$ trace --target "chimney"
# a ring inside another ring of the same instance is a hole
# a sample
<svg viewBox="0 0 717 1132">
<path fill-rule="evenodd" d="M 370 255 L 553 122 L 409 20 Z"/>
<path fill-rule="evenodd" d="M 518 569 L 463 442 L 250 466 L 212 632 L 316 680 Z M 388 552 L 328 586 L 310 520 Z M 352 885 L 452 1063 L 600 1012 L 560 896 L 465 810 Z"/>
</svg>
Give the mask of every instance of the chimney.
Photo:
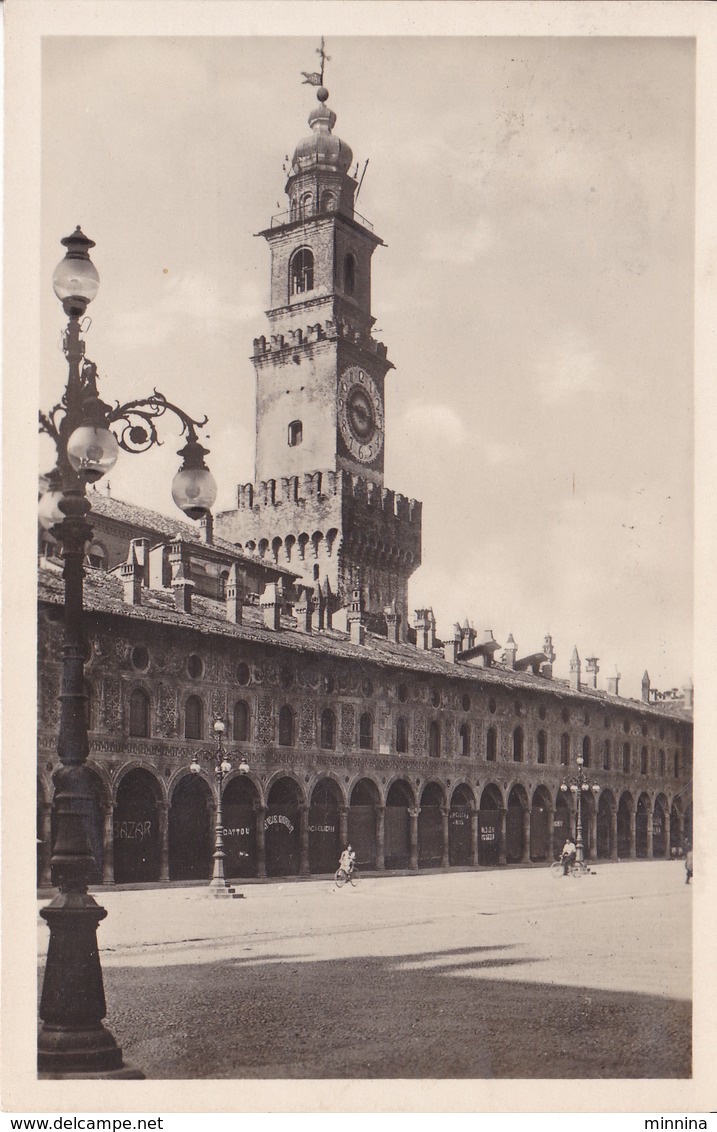
<svg viewBox="0 0 717 1132">
<path fill-rule="evenodd" d="M 544 678 L 549 679 L 553 679 L 553 666 L 551 661 L 545 661 L 540 664 L 540 673 Z"/>
<path fill-rule="evenodd" d="M 592 676 L 592 687 L 597 690 L 597 676 L 599 672 L 599 666 L 598 662 L 599 658 L 594 657 L 592 658 L 586 658 L 586 672 Z"/>
<path fill-rule="evenodd" d="M 148 538 L 133 538 L 130 543 L 130 554 L 134 549 L 135 555 L 135 561 L 140 569 L 141 579 L 142 585 L 149 587 L 150 583 L 149 568 L 149 554 L 150 542 Z M 128 563 L 131 557 L 128 553 Z"/>
<path fill-rule="evenodd" d="M 329 580 L 327 576 L 321 586 L 319 593 L 319 629 L 331 629 L 333 616 L 333 596 Z"/>
<path fill-rule="evenodd" d="M 694 687 L 691 681 L 690 683 L 684 686 L 682 690 L 684 695 L 684 707 L 693 711 L 694 705 Z"/>
<path fill-rule="evenodd" d="M 483 639 L 480 644 L 481 653 L 479 654 L 478 661 L 480 667 L 488 668 L 492 666 L 494 653 L 500 647 L 494 637 L 491 629 L 486 629 L 483 635 Z"/>
<path fill-rule="evenodd" d="M 444 642 L 444 659 L 450 663 L 456 663 L 458 653 L 460 650 L 461 639 L 460 638 L 460 626 L 457 626 L 453 638 Z"/>
<path fill-rule="evenodd" d="M 502 656 L 503 663 L 511 669 L 515 669 L 517 654 L 517 646 L 512 634 L 511 632 L 506 643 L 506 646 Z"/>
<path fill-rule="evenodd" d="M 392 643 L 399 643 L 399 617 L 396 606 L 395 600 L 393 600 L 390 606 L 385 608 L 384 612 L 387 628 L 387 640 Z"/>
<path fill-rule="evenodd" d="M 213 544 L 213 516 L 211 511 L 207 511 L 199 522 L 199 529 L 200 541 L 209 545 Z"/>
<path fill-rule="evenodd" d="M 475 644 L 477 636 L 477 632 L 466 618 L 463 625 L 459 628 L 461 643 L 460 647 L 461 651 L 467 651 L 473 648 Z"/>
<path fill-rule="evenodd" d="M 641 680 L 641 698 L 643 702 L 650 703 L 650 678 L 646 669 Z"/>
<path fill-rule="evenodd" d="M 142 574 L 142 569 L 137 560 L 134 548 L 130 543 L 128 561 L 122 564 L 120 568 L 120 576 L 123 586 L 123 598 L 126 603 L 136 606 L 141 605 Z"/>
<path fill-rule="evenodd" d="M 619 692 L 619 683 L 621 676 L 616 667 L 615 674 L 612 676 L 608 677 L 606 682 L 608 694 L 618 696 Z"/>
<path fill-rule="evenodd" d="M 435 647 L 435 630 L 436 624 L 432 608 L 415 610 L 414 621 L 416 633 L 416 647 L 423 651 L 429 651 Z"/>
<path fill-rule="evenodd" d="M 244 587 L 237 564 L 233 563 L 230 569 L 229 576 L 226 583 L 225 597 L 226 607 L 226 619 L 235 624 L 242 624 Z"/>
<path fill-rule="evenodd" d="M 570 662 L 570 686 L 579 692 L 581 685 L 581 663 L 577 649 L 575 646 Z"/>
<path fill-rule="evenodd" d="M 544 639 L 543 650 L 542 650 L 551 666 L 554 662 L 556 658 L 556 654 L 554 650 L 552 638 L 551 634 L 547 634 Z M 551 669 L 551 675 L 552 673 L 552 667 Z"/>
<path fill-rule="evenodd" d="M 189 575 L 189 568 L 180 559 L 179 564 L 173 565 L 173 575 L 171 585 L 174 591 L 176 608 L 181 612 L 188 614 L 192 612 L 192 592 L 194 588 L 194 584 Z"/>
<path fill-rule="evenodd" d="M 303 633 L 312 634 L 314 627 L 314 614 L 317 603 L 314 594 L 313 588 L 309 587 L 302 587 L 299 599 L 295 606 L 295 613 L 297 621 L 297 630 Z"/>
<path fill-rule="evenodd" d="M 347 619 L 348 629 L 351 643 L 361 645 L 365 644 L 365 628 L 362 596 L 359 588 L 352 590 L 352 598 L 348 608 Z"/>
<path fill-rule="evenodd" d="M 272 631 L 276 631 L 280 629 L 281 603 L 277 590 L 276 583 L 267 583 L 260 600 L 264 626 Z"/>
</svg>

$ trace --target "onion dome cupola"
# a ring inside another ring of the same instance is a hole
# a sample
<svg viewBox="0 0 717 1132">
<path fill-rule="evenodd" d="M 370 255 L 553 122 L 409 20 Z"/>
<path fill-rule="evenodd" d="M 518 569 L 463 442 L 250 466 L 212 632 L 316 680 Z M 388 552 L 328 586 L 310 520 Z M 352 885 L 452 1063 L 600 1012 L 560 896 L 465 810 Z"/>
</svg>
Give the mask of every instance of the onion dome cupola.
<svg viewBox="0 0 717 1132">
<path fill-rule="evenodd" d="M 340 211 L 351 216 L 358 182 L 348 174 L 353 158 L 352 149 L 332 132 L 337 116 L 327 105 L 329 91 L 322 85 L 315 91 L 319 104 L 310 114 L 308 120 L 312 133 L 300 141 L 294 150 L 286 191 L 289 198 L 291 222 L 326 212 Z"/>
</svg>

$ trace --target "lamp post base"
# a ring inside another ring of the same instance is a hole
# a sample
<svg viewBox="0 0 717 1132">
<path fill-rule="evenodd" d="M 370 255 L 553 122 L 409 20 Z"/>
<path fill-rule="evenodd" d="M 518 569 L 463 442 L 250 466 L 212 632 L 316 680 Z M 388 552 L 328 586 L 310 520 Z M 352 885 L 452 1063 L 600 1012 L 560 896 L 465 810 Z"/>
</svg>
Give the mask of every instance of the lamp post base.
<svg viewBox="0 0 717 1132">
<path fill-rule="evenodd" d="M 214 879 L 210 882 L 209 889 L 210 895 L 217 898 L 228 898 L 239 899 L 244 897 L 244 893 L 237 893 L 234 887 L 231 886 L 230 882 L 223 879 Z"/>
</svg>

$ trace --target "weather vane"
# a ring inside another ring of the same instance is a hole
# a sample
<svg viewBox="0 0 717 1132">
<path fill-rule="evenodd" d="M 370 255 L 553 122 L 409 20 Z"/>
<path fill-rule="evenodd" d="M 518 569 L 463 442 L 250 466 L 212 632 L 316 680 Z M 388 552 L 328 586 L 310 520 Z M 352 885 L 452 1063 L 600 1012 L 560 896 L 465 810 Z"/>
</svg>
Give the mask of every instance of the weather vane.
<svg viewBox="0 0 717 1132">
<path fill-rule="evenodd" d="M 319 87 L 324 85 L 324 69 L 327 62 L 331 61 L 329 56 L 325 52 L 325 43 L 324 38 L 322 35 L 320 48 L 316 49 L 316 53 L 320 56 L 321 62 L 321 68 L 320 72 L 315 72 L 311 73 L 303 71 L 301 72 L 304 77 L 304 83 Z"/>
</svg>

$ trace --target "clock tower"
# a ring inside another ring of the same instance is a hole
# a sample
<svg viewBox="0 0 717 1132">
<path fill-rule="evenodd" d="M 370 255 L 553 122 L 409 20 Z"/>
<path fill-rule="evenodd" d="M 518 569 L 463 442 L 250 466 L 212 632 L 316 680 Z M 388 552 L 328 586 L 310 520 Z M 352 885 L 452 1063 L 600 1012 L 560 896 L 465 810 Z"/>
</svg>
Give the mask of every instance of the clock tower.
<svg viewBox="0 0 717 1132">
<path fill-rule="evenodd" d="M 318 104 L 309 116 L 310 134 L 295 148 L 285 189 L 289 208 L 261 232 L 271 251 L 271 299 L 268 332 L 255 339 L 253 361 L 256 372 L 256 442 L 255 483 L 238 487 L 237 509 L 218 516 L 218 533 L 249 552 L 273 559 L 301 575 L 307 584 L 332 595 L 335 605 L 345 607 L 359 589 L 372 626 L 380 629 L 385 608 L 397 609 L 405 631 L 408 579 L 421 561 L 421 505 L 384 488 L 385 423 L 384 385 L 391 366 L 385 346 L 372 336 L 371 263 L 375 249 L 384 243 L 353 207 L 359 182 L 351 174 L 352 150 L 332 132 L 337 117 L 329 107 L 322 74 L 306 77 L 315 85 Z"/>
</svg>

